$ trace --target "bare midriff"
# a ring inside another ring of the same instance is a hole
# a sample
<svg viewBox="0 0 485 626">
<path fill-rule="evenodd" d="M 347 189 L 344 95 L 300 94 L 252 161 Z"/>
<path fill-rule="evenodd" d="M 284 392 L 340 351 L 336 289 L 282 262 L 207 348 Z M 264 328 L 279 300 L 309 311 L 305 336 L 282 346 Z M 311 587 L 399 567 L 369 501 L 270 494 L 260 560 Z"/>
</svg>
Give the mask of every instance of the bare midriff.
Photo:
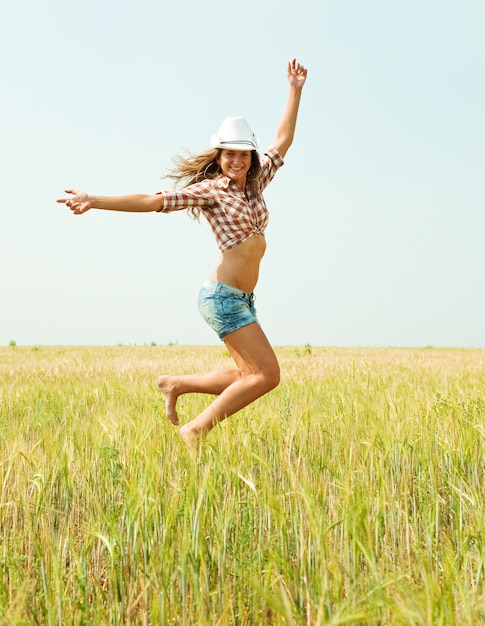
<svg viewBox="0 0 485 626">
<path fill-rule="evenodd" d="M 209 277 L 209 280 L 217 281 L 231 286 L 241 290 L 247 293 L 252 293 L 256 286 L 258 280 L 260 263 L 264 255 L 266 247 L 266 243 L 264 235 L 259 233 L 255 233 L 240 244 L 226 251 L 221 252 L 221 256 L 218 265 Z"/>
</svg>

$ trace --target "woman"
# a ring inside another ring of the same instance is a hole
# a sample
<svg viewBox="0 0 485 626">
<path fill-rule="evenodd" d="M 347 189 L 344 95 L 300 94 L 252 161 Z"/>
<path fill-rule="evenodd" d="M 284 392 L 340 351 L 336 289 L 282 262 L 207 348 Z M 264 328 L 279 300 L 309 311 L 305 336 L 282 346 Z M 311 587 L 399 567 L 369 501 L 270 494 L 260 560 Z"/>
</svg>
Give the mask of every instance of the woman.
<svg viewBox="0 0 485 626">
<path fill-rule="evenodd" d="M 181 191 L 163 191 L 154 195 L 137 194 L 116 197 L 92 196 L 80 191 L 66 190 L 72 197 L 57 200 L 69 207 L 74 214 L 82 214 L 91 208 L 135 212 L 188 210 L 196 216 L 202 212 L 211 226 L 221 253 L 219 263 L 203 286 L 199 295 L 199 307 L 202 315 L 223 341 L 235 361 L 237 368 L 189 375 L 159 377 L 158 384 L 165 399 L 167 416 L 175 426 L 179 423 L 176 408 L 177 399 L 182 394 L 194 392 L 215 395 L 216 399 L 200 414 L 180 429 L 180 436 L 188 444 L 208 432 L 217 424 L 276 387 L 280 379 L 279 365 L 274 352 L 257 320 L 253 294 L 258 278 L 260 263 L 266 248 L 264 232 L 268 219 L 268 214 L 262 193 L 280 167 L 293 140 L 302 89 L 307 77 L 307 70 L 294 59 L 288 65 L 289 96 L 273 145 L 260 160 L 257 152 L 258 140 L 243 118 L 227 118 L 211 140 L 211 150 L 200 155 L 177 159 L 171 177 L 185 185 Z"/>
</svg>

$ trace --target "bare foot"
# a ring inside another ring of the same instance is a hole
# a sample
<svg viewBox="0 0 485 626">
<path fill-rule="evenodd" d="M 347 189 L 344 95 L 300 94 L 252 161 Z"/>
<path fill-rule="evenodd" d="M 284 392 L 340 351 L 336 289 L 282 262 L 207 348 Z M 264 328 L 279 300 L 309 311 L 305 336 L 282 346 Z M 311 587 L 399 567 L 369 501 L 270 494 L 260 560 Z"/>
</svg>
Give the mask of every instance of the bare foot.
<svg viewBox="0 0 485 626">
<path fill-rule="evenodd" d="M 192 432 L 191 431 L 187 424 L 180 428 L 179 433 L 181 439 L 185 442 L 188 447 L 192 447 L 199 441 L 199 437 Z"/>
<path fill-rule="evenodd" d="M 175 386 L 175 377 L 167 376 L 159 376 L 157 383 L 164 397 L 167 416 L 174 425 L 179 425 L 179 420 L 176 409 L 176 404 L 178 397 Z"/>
</svg>

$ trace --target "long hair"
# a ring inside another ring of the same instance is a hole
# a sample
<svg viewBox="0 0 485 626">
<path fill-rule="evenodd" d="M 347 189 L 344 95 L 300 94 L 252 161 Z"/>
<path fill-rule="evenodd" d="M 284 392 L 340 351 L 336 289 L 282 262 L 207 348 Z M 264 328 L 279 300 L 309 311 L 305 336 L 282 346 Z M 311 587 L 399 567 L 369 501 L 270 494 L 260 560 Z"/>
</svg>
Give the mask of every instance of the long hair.
<svg viewBox="0 0 485 626">
<path fill-rule="evenodd" d="M 214 179 L 220 176 L 222 172 L 217 161 L 221 153 L 221 149 L 215 148 L 199 154 L 193 155 L 189 153 L 188 156 L 176 155 L 173 159 L 175 165 L 173 169 L 165 178 L 169 178 L 175 180 L 175 185 L 184 188 L 196 183 L 200 182 L 205 179 Z M 251 153 L 251 165 L 247 177 L 246 189 L 253 195 L 259 193 L 259 179 L 261 175 L 261 167 L 259 154 L 254 149 Z M 187 210 L 196 220 L 199 216 L 201 211 L 200 207 L 193 207 Z"/>
</svg>

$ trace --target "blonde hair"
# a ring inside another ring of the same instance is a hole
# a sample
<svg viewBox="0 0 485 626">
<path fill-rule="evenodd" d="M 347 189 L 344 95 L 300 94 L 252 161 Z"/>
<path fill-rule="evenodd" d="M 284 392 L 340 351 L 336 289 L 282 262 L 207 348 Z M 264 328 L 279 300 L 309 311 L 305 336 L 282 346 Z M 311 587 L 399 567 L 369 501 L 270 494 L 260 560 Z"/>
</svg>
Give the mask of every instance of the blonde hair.
<svg viewBox="0 0 485 626">
<path fill-rule="evenodd" d="M 196 155 L 188 154 L 188 156 L 176 155 L 173 159 L 175 166 L 173 169 L 165 178 L 169 178 L 175 181 L 175 185 L 184 188 L 207 179 L 215 179 L 221 175 L 221 170 L 217 160 L 221 154 L 221 149 L 217 148 Z M 261 175 L 261 167 L 259 155 L 255 150 L 251 152 L 251 166 L 248 172 L 246 187 L 252 196 L 259 192 L 259 179 Z M 200 216 L 201 207 L 192 207 L 187 211 L 196 219 Z"/>
</svg>

